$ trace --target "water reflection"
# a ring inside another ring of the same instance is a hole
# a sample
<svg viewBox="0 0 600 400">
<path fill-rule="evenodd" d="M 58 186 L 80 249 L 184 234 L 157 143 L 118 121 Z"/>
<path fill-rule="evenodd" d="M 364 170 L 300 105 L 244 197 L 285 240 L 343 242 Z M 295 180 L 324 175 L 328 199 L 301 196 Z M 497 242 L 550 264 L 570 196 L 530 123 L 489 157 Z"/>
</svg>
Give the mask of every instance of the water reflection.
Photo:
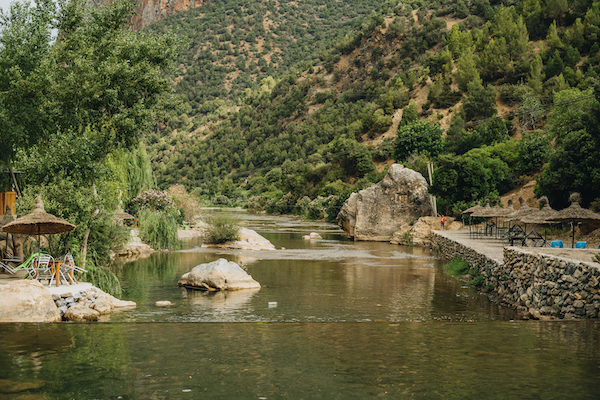
<svg viewBox="0 0 600 400">
<path fill-rule="evenodd" d="M 596 399 L 600 367 L 597 361 L 600 342 L 600 323 L 588 321 L 548 323 L 530 321 L 521 323 L 491 322 L 474 324 L 456 323 L 299 323 L 295 324 L 231 323 L 194 324 L 57 324 L 55 328 L 48 324 L 0 325 L 0 338 L 20 338 L 0 346 L 0 385 L 6 381 L 26 383 L 35 381 L 35 373 L 44 378 L 44 386 L 30 386 L 29 395 L 43 395 L 58 399 L 86 398 L 161 399 L 201 398 L 221 399 L 242 398 L 300 398 L 361 399 L 377 397 L 426 399 L 435 398 L 487 399 L 526 398 L 565 398 Z M 42 337 L 63 336 L 72 338 L 72 346 L 47 351 L 37 356 L 38 366 L 21 360 L 39 350 L 26 350 L 30 339 L 38 334 Z"/>
<path fill-rule="evenodd" d="M 227 291 L 212 292 L 210 291 L 192 290 L 181 288 L 183 297 L 189 300 L 189 304 L 193 306 L 198 306 L 197 310 L 201 312 L 205 312 L 210 309 L 213 313 L 220 313 L 225 314 L 242 309 L 248 305 L 253 297 L 260 289 L 250 289 Z"/>
</svg>

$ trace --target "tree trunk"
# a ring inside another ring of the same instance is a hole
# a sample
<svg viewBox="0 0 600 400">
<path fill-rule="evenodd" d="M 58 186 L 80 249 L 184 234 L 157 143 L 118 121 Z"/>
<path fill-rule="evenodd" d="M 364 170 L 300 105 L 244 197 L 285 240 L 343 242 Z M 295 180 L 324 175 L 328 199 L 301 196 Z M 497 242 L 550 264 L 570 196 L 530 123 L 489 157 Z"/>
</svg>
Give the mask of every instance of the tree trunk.
<svg viewBox="0 0 600 400">
<path fill-rule="evenodd" d="M 10 161 L 7 154 L 5 154 L 4 157 L 4 161 L 12 178 L 15 189 L 16 192 L 18 197 L 21 197 L 21 193 L 14 172 L 11 167 L 10 162 Z M 15 214 L 16 216 L 16 210 L 11 210 L 14 216 Z"/>
<path fill-rule="evenodd" d="M 14 234 L 10 236 L 12 236 L 13 248 L 13 252 L 12 254 L 16 257 L 20 257 L 23 261 L 24 259 L 23 244 L 23 240 L 24 236 L 22 235 L 16 235 Z"/>
<path fill-rule="evenodd" d="M 87 228 L 84 234 L 81 246 L 81 253 L 80 251 L 81 257 L 81 267 L 85 269 L 86 263 L 87 249 L 88 239 L 90 232 L 90 228 Z"/>
</svg>

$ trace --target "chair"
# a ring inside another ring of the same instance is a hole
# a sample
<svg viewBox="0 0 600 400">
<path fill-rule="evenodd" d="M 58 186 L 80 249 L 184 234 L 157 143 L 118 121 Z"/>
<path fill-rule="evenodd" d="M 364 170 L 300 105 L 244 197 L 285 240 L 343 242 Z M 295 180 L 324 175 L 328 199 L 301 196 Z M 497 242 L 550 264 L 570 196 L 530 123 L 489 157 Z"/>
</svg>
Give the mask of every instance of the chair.
<svg viewBox="0 0 600 400">
<path fill-rule="evenodd" d="M 6 251 L 3 251 L 2 254 L 2 261 L 5 263 L 10 262 L 19 264 L 23 261 L 22 258 L 23 257 L 17 257 L 11 254 Z"/>
<path fill-rule="evenodd" d="M 2 261 L 0 261 L 0 270 L 4 269 L 5 270 L 12 275 L 13 274 L 17 271 L 11 266 L 7 263 L 5 263 Z"/>
<path fill-rule="evenodd" d="M 575 248 L 582 249 L 586 249 L 587 242 L 585 241 L 578 241 L 575 246 Z"/>
<path fill-rule="evenodd" d="M 561 240 L 553 240 L 551 243 L 551 247 L 554 248 L 563 248 L 563 241 Z"/>
<path fill-rule="evenodd" d="M 52 256 L 47 254 L 38 254 L 33 257 L 31 262 L 27 266 L 27 271 L 30 279 L 48 279 L 50 286 L 54 276 L 54 272 L 52 271 L 51 264 L 54 264 L 54 260 Z"/>
<path fill-rule="evenodd" d="M 87 272 L 87 270 L 77 266 L 71 253 L 69 251 L 64 257 L 64 261 L 61 267 L 61 275 L 65 281 L 69 282 L 69 280 L 71 284 L 78 283 L 74 276 L 74 272 L 81 272 L 79 273 Z"/>
</svg>

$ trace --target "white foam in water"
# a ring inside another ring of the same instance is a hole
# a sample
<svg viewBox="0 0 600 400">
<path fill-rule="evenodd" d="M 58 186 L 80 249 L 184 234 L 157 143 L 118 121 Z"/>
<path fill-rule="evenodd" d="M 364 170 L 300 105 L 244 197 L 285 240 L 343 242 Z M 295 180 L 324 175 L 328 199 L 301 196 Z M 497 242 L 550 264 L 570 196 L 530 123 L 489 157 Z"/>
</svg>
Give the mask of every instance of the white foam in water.
<svg viewBox="0 0 600 400">
<path fill-rule="evenodd" d="M 182 392 L 190 392 L 193 390 L 189 389 L 183 389 Z"/>
</svg>

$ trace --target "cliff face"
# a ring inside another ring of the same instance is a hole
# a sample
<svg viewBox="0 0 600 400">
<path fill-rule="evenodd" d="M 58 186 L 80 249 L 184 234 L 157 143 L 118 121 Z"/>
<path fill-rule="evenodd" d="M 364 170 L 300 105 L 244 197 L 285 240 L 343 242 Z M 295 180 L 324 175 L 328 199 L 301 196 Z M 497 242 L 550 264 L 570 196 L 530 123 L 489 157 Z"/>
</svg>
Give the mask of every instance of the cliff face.
<svg viewBox="0 0 600 400">
<path fill-rule="evenodd" d="M 151 24 L 168 16 L 184 11 L 201 6 L 203 4 L 203 0 L 137 0 L 139 5 L 136 10 L 137 14 L 131 19 L 135 29 L 142 29 Z M 89 0 L 94 4 L 107 2 L 112 0 Z"/>
</svg>

